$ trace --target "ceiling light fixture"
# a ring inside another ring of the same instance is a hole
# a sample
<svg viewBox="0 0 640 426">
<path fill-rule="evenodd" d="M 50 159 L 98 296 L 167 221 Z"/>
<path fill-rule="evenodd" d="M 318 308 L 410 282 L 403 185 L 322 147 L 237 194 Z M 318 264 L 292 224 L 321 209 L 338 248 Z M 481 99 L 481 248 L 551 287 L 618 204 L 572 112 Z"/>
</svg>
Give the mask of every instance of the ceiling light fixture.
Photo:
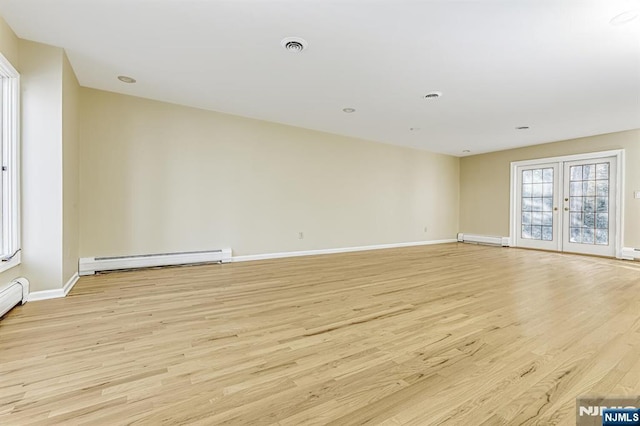
<svg viewBox="0 0 640 426">
<path fill-rule="evenodd" d="M 307 48 L 308 44 L 304 39 L 297 37 L 285 37 L 281 42 L 282 47 L 289 52 L 296 53 L 300 53 Z"/>
<path fill-rule="evenodd" d="M 619 14 L 614 17 L 610 20 L 610 24 L 616 26 L 620 26 L 628 23 L 637 19 L 640 15 L 640 9 L 634 9 Z"/>
<path fill-rule="evenodd" d="M 426 99 L 436 99 L 442 97 L 442 92 L 438 91 L 432 91 L 423 96 Z"/>
<path fill-rule="evenodd" d="M 119 81 L 129 84 L 136 83 L 136 79 L 133 78 L 128 76 L 127 76 L 122 75 L 117 77 Z"/>
<path fill-rule="evenodd" d="M 349 108 L 343 108 L 343 110 L 342 111 L 346 113 L 352 113 L 356 111 L 354 108 L 347 107 Z"/>
<path fill-rule="evenodd" d="M 526 130 L 530 128 L 529 126 L 517 126 L 519 127 L 515 127 L 515 129 L 520 130 Z"/>
<path fill-rule="evenodd" d="M 464 153 L 470 153 L 471 151 L 467 149 L 462 151 Z"/>
</svg>

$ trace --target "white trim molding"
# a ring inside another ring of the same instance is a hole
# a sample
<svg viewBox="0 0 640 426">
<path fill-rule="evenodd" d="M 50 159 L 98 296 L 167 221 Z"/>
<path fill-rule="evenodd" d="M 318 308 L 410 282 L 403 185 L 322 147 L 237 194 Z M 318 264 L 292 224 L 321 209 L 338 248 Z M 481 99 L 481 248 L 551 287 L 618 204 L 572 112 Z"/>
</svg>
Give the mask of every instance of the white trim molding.
<svg viewBox="0 0 640 426">
<path fill-rule="evenodd" d="M 67 282 L 64 286 L 63 289 L 64 297 L 68 294 L 78 281 L 79 279 L 79 275 L 76 271 L 72 276 Z"/>
<path fill-rule="evenodd" d="M 471 243 L 491 245 L 506 247 L 510 247 L 510 240 L 508 237 L 494 236 L 490 236 L 470 234 L 459 233 L 457 240 L 459 242 Z"/>
<path fill-rule="evenodd" d="M 621 249 L 621 254 L 620 258 L 624 260 L 633 260 L 640 259 L 640 249 L 636 248 L 625 247 Z"/>
<path fill-rule="evenodd" d="M 0 177 L 1 197 L 0 195 L 2 219 L 0 221 L 2 236 L 0 243 L 0 254 L 4 263 L 0 268 L 3 271 L 20 264 L 20 219 L 21 215 L 20 208 L 20 75 L 8 60 L 0 52 L 0 84 L 2 88 L 0 102 L 1 118 L 2 122 L 0 126 L 1 135 L 0 152 L 0 158 L 4 171 Z"/>
<path fill-rule="evenodd" d="M 30 293 L 28 299 L 29 302 L 36 301 L 52 299 L 65 297 L 71 290 L 79 280 L 79 273 L 74 273 L 72 277 L 66 282 L 63 288 L 59 289 L 45 290 L 33 292 Z"/>
<path fill-rule="evenodd" d="M 273 259 L 293 257 L 319 255 L 344 253 L 362 251 L 385 249 L 406 247 L 452 243 L 456 242 L 456 239 L 445 239 L 441 240 L 436 240 L 412 242 L 398 243 L 375 245 L 328 249 L 322 249 L 301 251 L 273 253 L 250 255 L 235 256 L 232 258 L 234 262 L 238 262 Z"/>
<path fill-rule="evenodd" d="M 216 250 L 193 252 L 170 253 L 141 255 L 81 258 L 79 260 L 79 276 L 92 275 L 99 271 L 119 270 L 154 267 L 221 262 L 222 263 L 231 262 L 232 252 L 230 248 L 226 248 Z"/>
</svg>

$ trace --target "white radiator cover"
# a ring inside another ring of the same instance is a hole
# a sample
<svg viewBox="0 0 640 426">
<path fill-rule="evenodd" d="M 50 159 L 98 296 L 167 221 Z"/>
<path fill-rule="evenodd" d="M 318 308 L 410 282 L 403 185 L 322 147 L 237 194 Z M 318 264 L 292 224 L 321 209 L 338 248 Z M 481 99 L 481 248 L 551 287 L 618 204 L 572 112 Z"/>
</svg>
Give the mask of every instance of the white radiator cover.
<svg viewBox="0 0 640 426">
<path fill-rule="evenodd" d="M 622 249 L 620 258 L 624 260 L 631 260 L 640 259 L 640 249 L 636 248 L 626 247 L 622 248 Z"/>
<path fill-rule="evenodd" d="M 80 258 L 79 263 L 79 276 L 92 275 L 99 271 L 104 271 L 130 269 L 193 264 L 218 262 L 225 263 L 232 261 L 232 252 L 230 248 L 225 248 L 208 251 L 172 253 L 127 256 L 107 257 Z"/>
<path fill-rule="evenodd" d="M 491 236 L 479 235 L 458 233 L 457 238 L 458 242 L 465 242 L 481 244 L 496 245 L 506 247 L 510 246 L 509 237 Z"/>
<path fill-rule="evenodd" d="M 29 293 L 29 281 L 25 278 L 18 278 L 13 281 L 0 288 L 0 318 L 16 305 L 26 303 Z"/>
</svg>

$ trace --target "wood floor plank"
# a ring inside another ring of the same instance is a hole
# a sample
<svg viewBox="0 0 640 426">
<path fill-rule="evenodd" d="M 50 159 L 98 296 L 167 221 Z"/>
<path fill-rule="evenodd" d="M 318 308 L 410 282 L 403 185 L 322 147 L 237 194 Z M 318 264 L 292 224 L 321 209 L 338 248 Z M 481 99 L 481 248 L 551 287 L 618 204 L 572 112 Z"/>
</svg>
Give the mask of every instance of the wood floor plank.
<svg viewBox="0 0 640 426">
<path fill-rule="evenodd" d="M 588 394 L 640 395 L 640 264 L 600 258 L 453 243 L 441 245 L 239 263 L 155 269 L 82 277 L 67 298 L 26 304 L 10 311 L 0 322 L 0 425 L 178 424 L 289 425 L 348 424 L 421 425 L 442 424 L 533 425 L 574 425 L 575 397 Z"/>
</svg>

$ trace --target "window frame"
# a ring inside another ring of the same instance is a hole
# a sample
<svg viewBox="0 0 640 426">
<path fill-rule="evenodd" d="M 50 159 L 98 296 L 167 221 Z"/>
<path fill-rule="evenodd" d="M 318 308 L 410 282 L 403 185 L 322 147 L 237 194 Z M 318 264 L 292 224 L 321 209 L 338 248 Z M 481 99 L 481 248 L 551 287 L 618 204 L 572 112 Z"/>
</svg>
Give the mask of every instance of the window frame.
<svg viewBox="0 0 640 426">
<path fill-rule="evenodd" d="M 0 273 L 21 264 L 20 227 L 20 75 L 6 58 L 0 53 L 0 103 L 1 122 L 0 159 L 0 187 L 2 191 L 0 195 L 0 205 L 2 233 L 0 237 Z"/>
</svg>

